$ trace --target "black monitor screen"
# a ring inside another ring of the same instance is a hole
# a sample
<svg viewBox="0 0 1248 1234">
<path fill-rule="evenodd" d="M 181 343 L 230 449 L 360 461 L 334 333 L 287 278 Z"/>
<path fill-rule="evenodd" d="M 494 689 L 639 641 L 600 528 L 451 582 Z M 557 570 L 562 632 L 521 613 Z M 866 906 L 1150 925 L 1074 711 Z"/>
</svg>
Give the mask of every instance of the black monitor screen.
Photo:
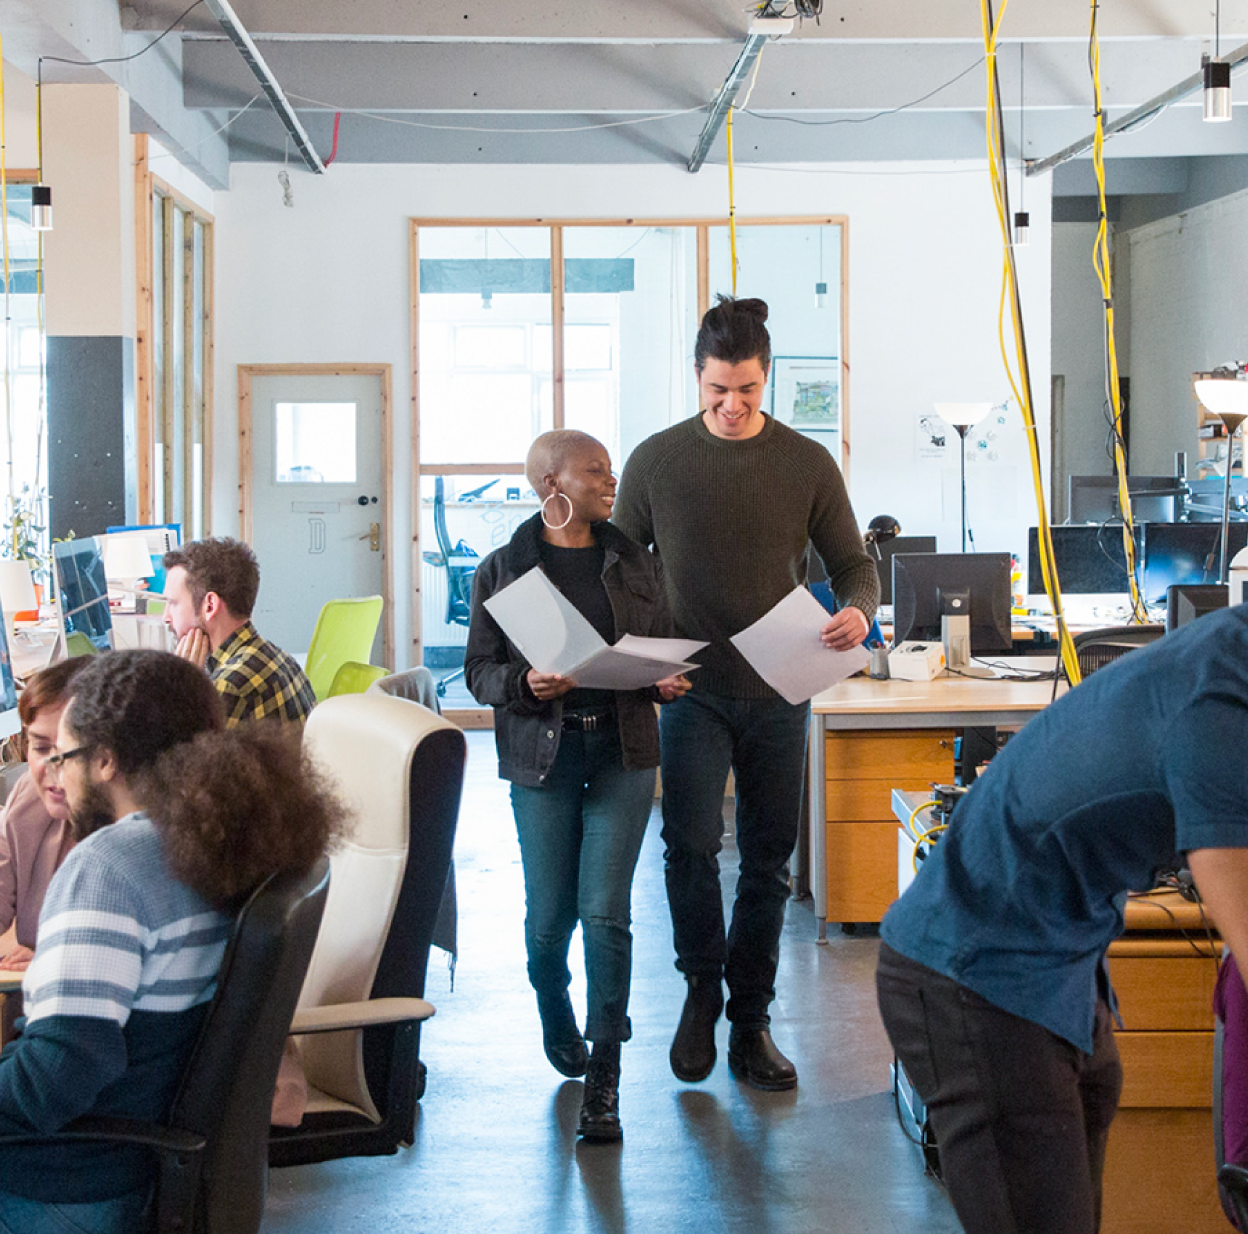
<svg viewBox="0 0 1248 1234">
<path fill-rule="evenodd" d="M 1011 555 L 1006 553 L 958 554 L 896 554 L 893 559 L 894 643 L 910 640 L 937 642 L 941 640 L 942 596 L 958 591 L 970 593 L 971 650 L 976 655 L 1011 651 Z"/>
<path fill-rule="evenodd" d="M 1068 498 L 1068 520 L 1072 523 L 1099 523 L 1122 520 L 1116 476 L 1085 476 L 1073 475 L 1069 477 Z M 1133 519 L 1137 523 L 1150 520 L 1172 521 L 1178 512 L 1178 501 L 1182 494 L 1182 482 L 1175 476 L 1144 476 L 1130 475 L 1128 479 L 1128 489 L 1131 500 Z"/>
<path fill-rule="evenodd" d="M 880 604 L 889 605 L 893 603 L 892 580 L 892 560 L 895 555 L 900 554 L 935 553 L 937 545 L 935 536 L 899 536 L 890 540 L 867 546 L 867 554 L 876 560 L 881 589 Z"/>
<path fill-rule="evenodd" d="M 112 627 L 101 542 L 94 537 L 54 543 L 54 560 L 61 610 L 66 636 L 81 632 L 101 651 L 110 649 Z"/>
<path fill-rule="evenodd" d="M 1100 525 L 1061 525 L 1050 527 L 1061 591 L 1070 594 L 1122 593 L 1130 591 L 1121 523 Z M 1039 531 L 1033 526 L 1028 533 L 1028 592 L 1039 595 L 1045 591 L 1039 551 Z"/>
<path fill-rule="evenodd" d="M 1167 603 L 1166 626 L 1167 633 L 1203 615 L 1228 606 L 1229 588 L 1226 584 L 1178 584 L 1167 588 L 1166 599 Z"/>
<path fill-rule="evenodd" d="M 1178 584 L 1211 584 L 1219 581 L 1220 553 L 1220 523 L 1149 523 L 1142 526 L 1144 567 L 1143 582 L 1145 600 L 1153 604 L 1164 600 L 1168 587 Z M 1228 527 L 1231 558 L 1248 544 L 1248 523 L 1232 522 Z"/>
</svg>

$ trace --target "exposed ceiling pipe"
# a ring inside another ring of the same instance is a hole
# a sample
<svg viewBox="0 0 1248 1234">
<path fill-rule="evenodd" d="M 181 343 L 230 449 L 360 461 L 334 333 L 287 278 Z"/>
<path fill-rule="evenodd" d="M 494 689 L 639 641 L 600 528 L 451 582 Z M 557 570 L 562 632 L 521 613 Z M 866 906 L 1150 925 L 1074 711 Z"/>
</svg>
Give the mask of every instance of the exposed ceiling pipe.
<svg viewBox="0 0 1248 1234">
<path fill-rule="evenodd" d="M 794 24 L 793 20 L 771 17 L 756 17 L 751 24 L 745 43 L 735 63 L 712 103 L 711 110 L 687 166 L 690 174 L 699 171 L 717 134 L 749 73 L 768 39 L 790 33 Z"/>
<path fill-rule="evenodd" d="M 1130 111 L 1103 129 L 1105 137 L 1127 130 L 1168 106 L 1203 89 L 1203 71 L 1198 71 L 1165 91 Z M 1026 164 L 1027 176 L 1041 174 L 1087 151 L 1095 143 L 1095 133 L 1068 146 L 1047 158 Z M 1248 60 L 1248 43 L 1221 59 L 1232 68 Z"/>
<path fill-rule="evenodd" d="M 254 42 L 227 0 L 205 0 L 206 5 L 245 60 L 296 146 L 307 167 L 315 174 L 324 174 L 325 166 L 312 145 L 308 135 Z"/>
</svg>

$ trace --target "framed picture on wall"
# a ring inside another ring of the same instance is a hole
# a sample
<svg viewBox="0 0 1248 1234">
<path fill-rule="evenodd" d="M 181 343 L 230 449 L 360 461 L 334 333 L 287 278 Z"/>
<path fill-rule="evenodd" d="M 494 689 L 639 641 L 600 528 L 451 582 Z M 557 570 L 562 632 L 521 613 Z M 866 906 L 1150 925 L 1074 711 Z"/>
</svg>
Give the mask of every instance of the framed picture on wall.
<svg viewBox="0 0 1248 1234">
<path fill-rule="evenodd" d="M 771 380 L 771 414 L 778 420 L 803 433 L 840 433 L 840 360 L 834 357 L 805 357 L 775 356 L 772 363 Z"/>
</svg>

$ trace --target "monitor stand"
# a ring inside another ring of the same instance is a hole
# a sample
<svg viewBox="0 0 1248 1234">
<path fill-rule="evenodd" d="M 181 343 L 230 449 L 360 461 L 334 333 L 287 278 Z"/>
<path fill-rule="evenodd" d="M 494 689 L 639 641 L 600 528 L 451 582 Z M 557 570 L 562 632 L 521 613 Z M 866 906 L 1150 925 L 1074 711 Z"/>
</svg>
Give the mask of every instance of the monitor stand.
<svg viewBox="0 0 1248 1234">
<path fill-rule="evenodd" d="M 946 670 L 949 675 L 968 677 L 992 678 L 996 676 L 994 671 L 986 667 L 973 665 L 971 661 L 970 640 L 970 618 L 966 615 L 944 615 L 941 620 L 942 626 L 942 640 L 946 664 Z"/>
</svg>

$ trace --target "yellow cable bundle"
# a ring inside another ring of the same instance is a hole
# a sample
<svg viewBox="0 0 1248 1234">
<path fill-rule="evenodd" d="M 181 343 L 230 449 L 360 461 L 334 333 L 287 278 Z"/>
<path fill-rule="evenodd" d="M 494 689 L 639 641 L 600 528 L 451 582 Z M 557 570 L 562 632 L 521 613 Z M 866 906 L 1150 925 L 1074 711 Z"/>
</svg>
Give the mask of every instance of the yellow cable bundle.
<svg viewBox="0 0 1248 1234">
<path fill-rule="evenodd" d="M 1065 622 L 1060 587 L 1043 487 L 1042 467 L 1031 395 L 1031 385 L 1009 226 L 1005 172 L 999 154 L 1001 143 L 996 65 L 996 47 L 1000 27 L 1008 0 L 1004 0 L 999 14 L 993 20 L 988 0 L 980 0 L 987 76 L 986 140 L 990 178 L 1003 241 L 1003 267 L 999 314 L 999 345 L 1008 380 L 1021 412 L 1027 437 L 1037 507 L 1038 539 L 1043 579 L 1055 615 L 1061 660 L 1072 686 L 1082 680 L 1072 639 Z M 1017 379 L 1011 366 L 1005 339 L 1005 311 L 1007 298 L 1018 365 Z"/>
<path fill-rule="evenodd" d="M 729 105 L 726 121 L 727 170 L 728 174 L 729 208 L 728 214 L 729 220 L 732 295 L 735 299 L 737 292 L 737 256 L 735 210 L 733 138 L 733 113 L 736 107 Z"/>
<path fill-rule="evenodd" d="M 1089 61 L 1093 85 L 1095 126 L 1093 152 L 1093 162 L 1098 191 L 1098 227 L 1093 254 L 1093 262 L 1101 289 L 1105 316 L 1106 392 L 1112 415 L 1115 474 L 1117 478 L 1119 501 L 1123 519 L 1123 540 L 1132 604 L 1132 619 L 1140 623 L 1148 619 L 1138 585 L 1133 522 L 1121 428 L 1121 400 L 1114 328 L 1114 315 L 1104 170 L 1104 126 L 1099 69 L 1098 0 L 1092 0 L 1089 51 Z"/>
</svg>

